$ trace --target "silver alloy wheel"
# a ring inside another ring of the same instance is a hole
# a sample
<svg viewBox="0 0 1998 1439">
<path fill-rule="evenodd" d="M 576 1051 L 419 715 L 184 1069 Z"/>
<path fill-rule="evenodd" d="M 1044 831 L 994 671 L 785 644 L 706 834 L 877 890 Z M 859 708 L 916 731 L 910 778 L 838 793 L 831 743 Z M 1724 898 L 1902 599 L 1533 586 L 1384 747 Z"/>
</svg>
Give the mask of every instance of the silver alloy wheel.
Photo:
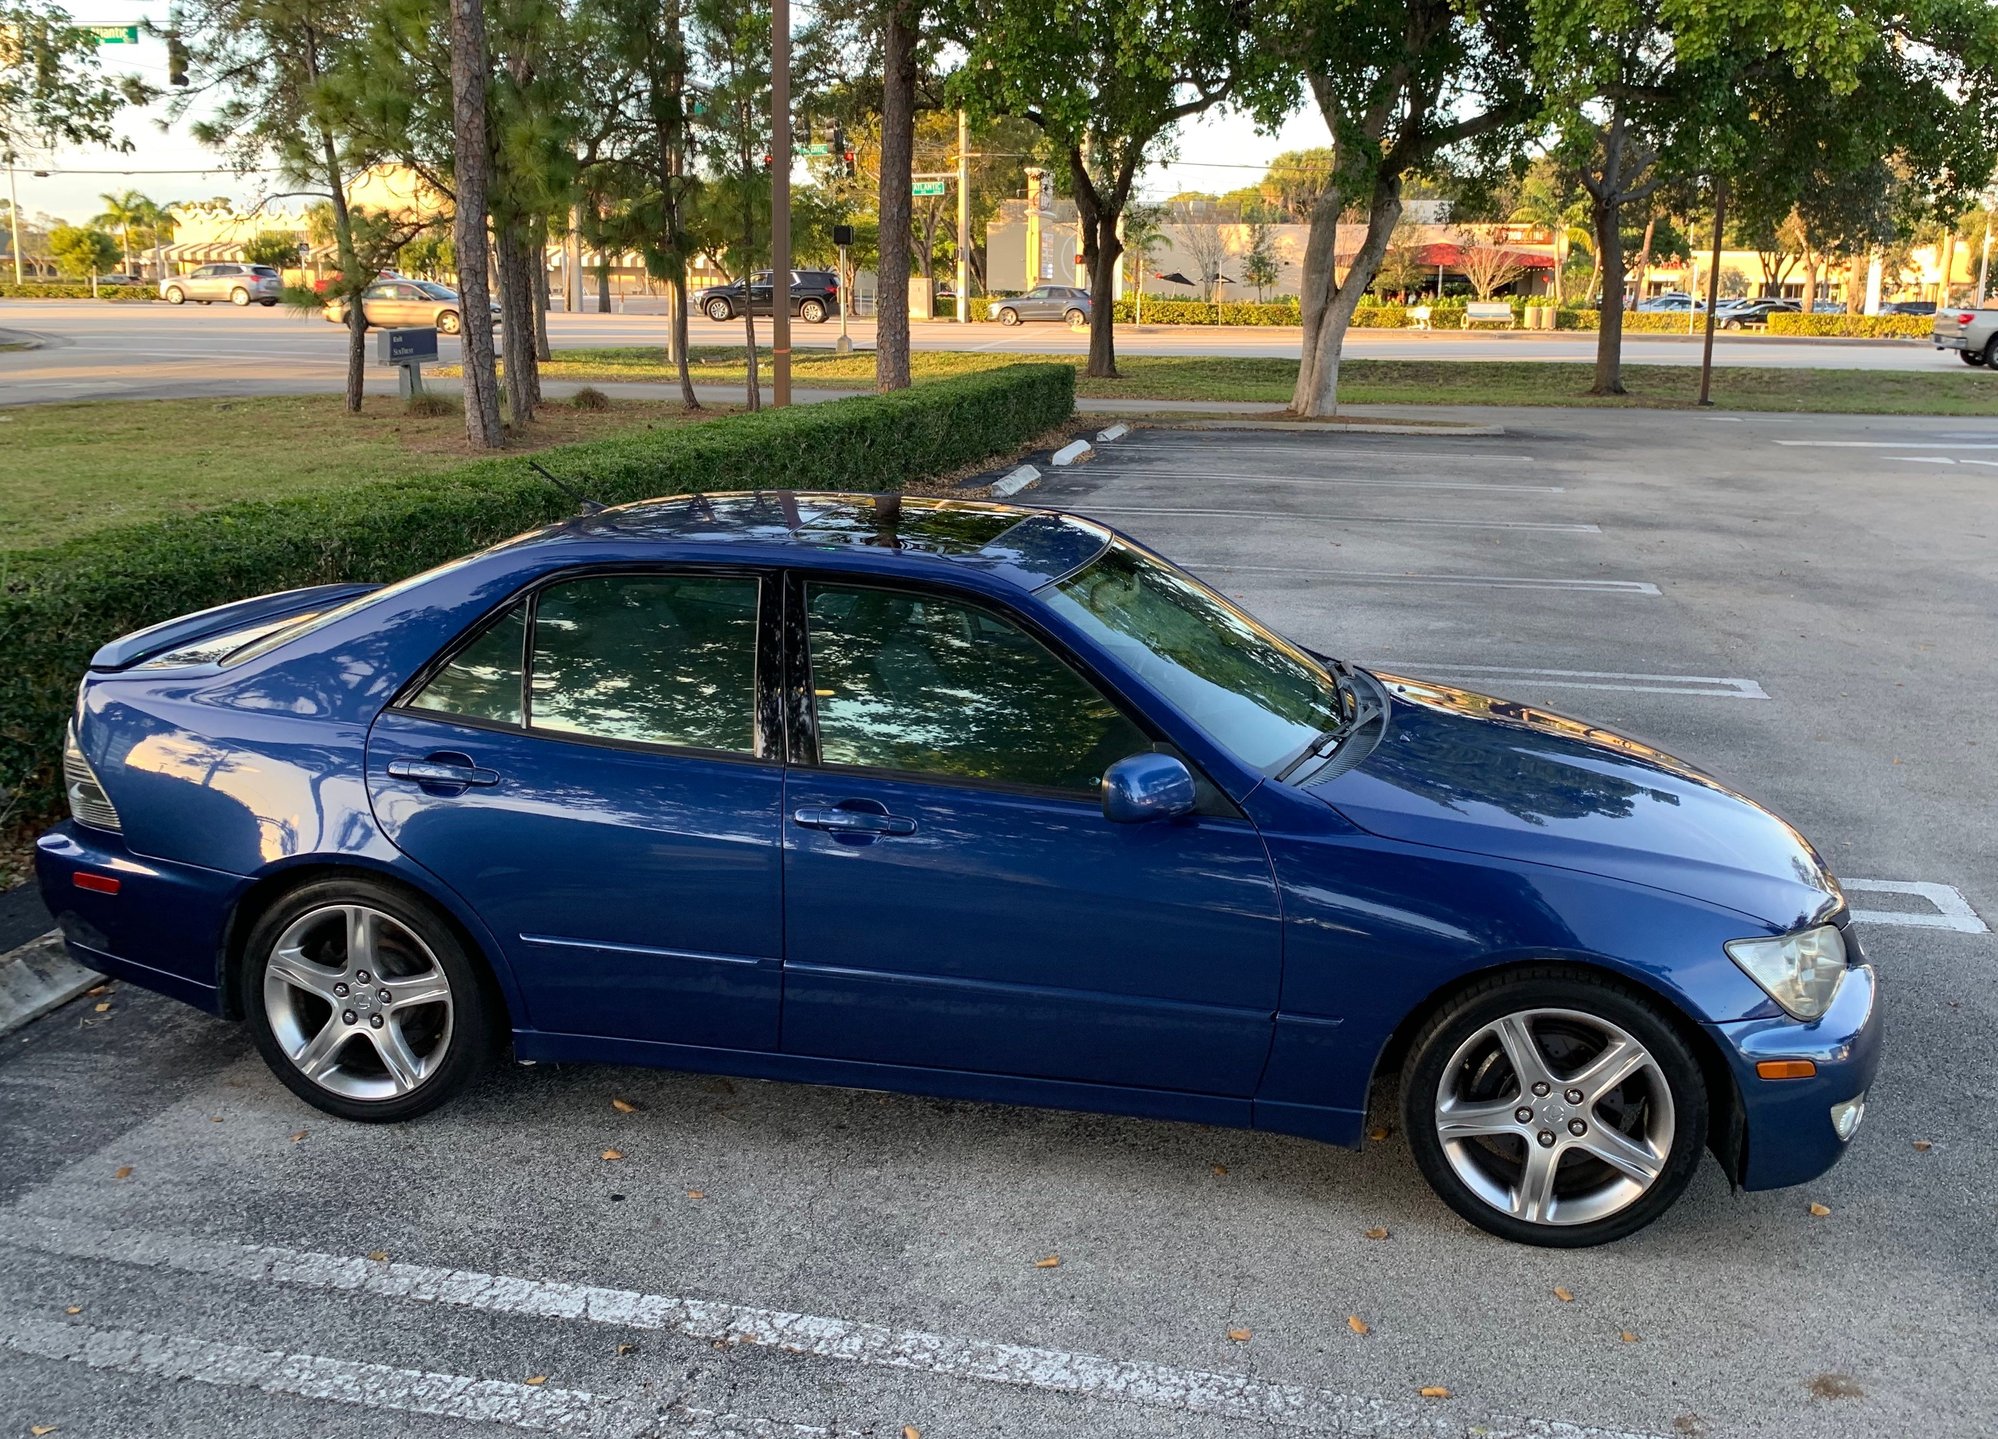
<svg viewBox="0 0 1998 1439">
<path fill-rule="evenodd" d="M 451 1048 L 453 999 L 450 982 L 429 946 L 402 921 L 369 905 L 349 904 L 319 907 L 295 919 L 278 939 L 267 962 L 263 987 L 264 1009 L 278 1046 L 302 1076 L 329 1092 L 353 1100 L 383 1100 L 407 1095 L 435 1073 Z"/>
<path fill-rule="evenodd" d="M 717 300 L 709 303 L 705 310 L 712 321 L 719 322 L 724 322 L 732 318 L 732 308 L 726 300 Z"/>
<path fill-rule="evenodd" d="M 1656 1058 L 1633 1035 L 1596 1015 L 1565 1009 L 1530 1009 L 1507 1015 L 1478 1029 L 1450 1056 L 1435 1098 L 1435 1121 L 1446 1159 L 1460 1180 L 1487 1205 L 1535 1225 L 1573 1225 L 1602 1220 L 1627 1208 L 1651 1188 L 1666 1167 L 1675 1136 L 1675 1112 L 1669 1084 Z"/>
</svg>

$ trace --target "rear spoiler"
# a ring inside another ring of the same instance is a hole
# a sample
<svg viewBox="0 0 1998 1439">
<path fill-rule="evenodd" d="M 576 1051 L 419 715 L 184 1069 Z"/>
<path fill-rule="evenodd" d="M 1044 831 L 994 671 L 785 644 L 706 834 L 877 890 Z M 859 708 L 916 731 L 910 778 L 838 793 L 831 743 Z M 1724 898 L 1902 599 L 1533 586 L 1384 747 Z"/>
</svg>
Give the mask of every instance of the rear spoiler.
<svg viewBox="0 0 1998 1439">
<path fill-rule="evenodd" d="M 291 590 L 242 600 L 179 617 L 127 634 L 102 646 L 91 658 L 90 667 L 93 671 L 118 671 L 155 655 L 165 653 L 211 635 L 280 622 L 288 618 L 329 608 L 380 587 L 366 584 L 333 584 Z"/>
</svg>

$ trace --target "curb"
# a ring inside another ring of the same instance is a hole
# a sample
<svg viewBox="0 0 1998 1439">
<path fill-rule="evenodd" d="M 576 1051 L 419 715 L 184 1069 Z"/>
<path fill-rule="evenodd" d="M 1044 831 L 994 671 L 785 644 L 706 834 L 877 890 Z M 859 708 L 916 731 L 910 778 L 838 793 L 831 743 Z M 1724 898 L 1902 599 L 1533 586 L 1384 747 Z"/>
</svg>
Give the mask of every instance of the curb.
<svg viewBox="0 0 1998 1439">
<path fill-rule="evenodd" d="M 1049 462 L 1056 467 L 1066 467 L 1085 461 L 1093 456 L 1095 452 L 1089 441 L 1085 439 L 1077 439 L 1055 451 Z"/>
<path fill-rule="evenodd" d="M 1004 498 L 1015 494 L 1040 480 L 1040 471 L 1033 465 L 1023 464 L 991 484 L 988 493 L 995 498 Z"/>
<path fill-rule="evenodd" d="M 49 342 L 49 337 L 36 333 L 0 328 L 0 348 L 20 350 L 35 350 L 45 347 Z"/>
<path fill-rule="evenodd" d="M 103 975 L 86 969 L 69 959 L 59 932 L 51 932 L 0 956 L 0 1035 L 8 1034 L 77 997 L 103 980 Z"/>
<path fill-rule="evenodd" d="M 1147 423 L 1162 428 L 1305 432 L 1329 436 L 1344 434 L 1389 435 L 1443 438 L 1504 436 L 1508 431 L 1500 425 L 1411 425 L 1382 421 L 1335 423 L 1301 420 L 1241 420 L 1195 415 L 1162 414 L 1147 417 Z"/>
</svg>

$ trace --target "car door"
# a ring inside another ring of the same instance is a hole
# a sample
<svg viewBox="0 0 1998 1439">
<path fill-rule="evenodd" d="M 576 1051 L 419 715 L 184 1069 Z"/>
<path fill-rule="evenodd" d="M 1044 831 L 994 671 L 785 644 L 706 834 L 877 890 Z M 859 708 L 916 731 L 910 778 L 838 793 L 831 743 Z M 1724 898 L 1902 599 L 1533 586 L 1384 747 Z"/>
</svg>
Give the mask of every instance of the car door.
<svg viewBox="0 0 1998 1439">
<path fill-rule="evenodd" d="M 749 287 L 749 302 L 753 313 L 759 315 L 768 315 L 772 313 L 772 307 L 774 290 L 773 277 L 768 271 L 752 277 Z"/>
<path fill-rule="evenodd" d="M 362 293 L 362 304 L 366 325 L 387 327 L 395 324 L 395 309 L 394 284 L 378 281 L 368 286 Z"/>
<path fill-rule="evenodd" d="M 527 1000 L 526 1024 L 540 1031 L 747 1050 L 776 1049 L 781 971 L 780 754 L 765 712 L 774 713 L 776 636 L 765 633 L 765 581 L 751 572 L 652 570 L 560 576 L 509 606 L 423 676 L 378 719 L 369 737 L 367 779 L 376 817 L 394 844 L 461 895 L 498 940 Z"/>
<path fill-rule="evenodd" d="M 218 274 L 225 267 L 210 265 L 197 268 L 189 278 L 186 290 L 189 299 L 210 300 L 218 297 L 222 292 Z"/>
<path fill-rule="evenodd" d="M 1050 318 L 1052 311 L 1051 292 L 1049 286 L 1037 286 L 1026 294 L 1020 312 L 1023 319 L 1037 320 Z"/>
<path fill-rule="evenodd" d="M 1155 747 L 1152 735 L 1019 617 L 972 598 L 843 579 L 794 578 L 789 600 L 807 632 L 792 633 L 797 743 L 785 781 L 785 1050 L 799 1054 L 895 1065 L 1229 1096 L 1252 1094 L 1268 1052 L 1279 991 L 1281 947 L 1277 897 L 1266 851 L 1254 827 L 1216 794 L 1212 811 L 1180 821 L 1127 825 L 1103 818 L 1098 779 L 1110 762 Z"/>
</svg>

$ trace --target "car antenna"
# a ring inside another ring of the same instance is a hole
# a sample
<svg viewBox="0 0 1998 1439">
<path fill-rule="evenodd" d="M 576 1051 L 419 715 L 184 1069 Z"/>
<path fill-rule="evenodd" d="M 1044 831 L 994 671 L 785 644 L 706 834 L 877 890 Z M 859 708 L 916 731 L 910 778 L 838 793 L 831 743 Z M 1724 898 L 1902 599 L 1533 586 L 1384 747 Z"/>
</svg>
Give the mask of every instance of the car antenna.
<svg viewBox="0 0 1998 1439">
<path fill-rule="evenodd" d="M 588 515 L 599 513 L 607 508 L 604 504 L 587 496 L 569 482 L 554 474 L 532 459 L 526 461 L 532 469 L 577 503 L 580 513 Z"/>
</svg>

